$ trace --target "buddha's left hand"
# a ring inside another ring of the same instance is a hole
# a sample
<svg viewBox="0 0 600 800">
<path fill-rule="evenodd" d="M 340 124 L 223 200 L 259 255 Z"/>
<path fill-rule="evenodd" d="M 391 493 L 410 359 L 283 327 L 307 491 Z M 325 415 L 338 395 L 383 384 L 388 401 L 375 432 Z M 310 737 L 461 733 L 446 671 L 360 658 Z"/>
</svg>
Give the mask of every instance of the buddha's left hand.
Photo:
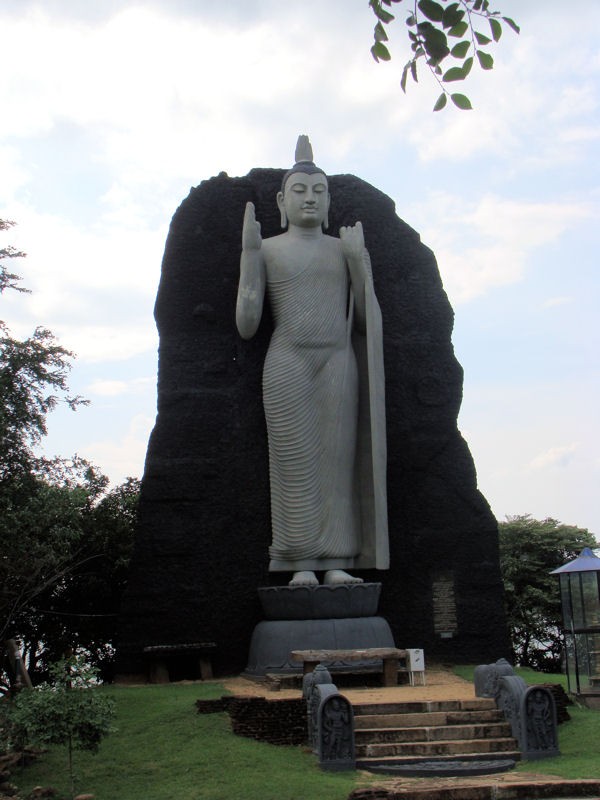
<svg viewBox="0 0 600 800">
<path fill-rule="evenodd" d="M 362 260 L 365 247 L 363 230 L 361 222 L 357 222 L 354 226 L 345 227 L 341 227 L 339 232 L 340 236 L 342 250 L 347 260 Z"/>
</svg>

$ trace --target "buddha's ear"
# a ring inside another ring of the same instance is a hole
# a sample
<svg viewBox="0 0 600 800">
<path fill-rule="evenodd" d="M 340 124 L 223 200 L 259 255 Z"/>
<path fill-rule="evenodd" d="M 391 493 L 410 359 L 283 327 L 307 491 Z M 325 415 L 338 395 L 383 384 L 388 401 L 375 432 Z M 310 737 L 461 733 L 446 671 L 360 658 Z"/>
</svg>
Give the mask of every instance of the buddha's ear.
<svg viewBox="0 0 600 800">
<path fill-rule="evenodd" d="M 281 228 L 284 229 L 288 226 L 287 215 L 284 203 L 284 196 L 282 191 L 279 191 L 276 198 L 278 207 L 280 211 L 281 219 Z"/>
<path fill-rule="evenodd" d="M 327 199 L 327 209 L 323 222 L 323 230 L 327 230 L 329 226 L 328 212 L 330 207 L 331 197 L 329 193 L 328 192 Z"/>
</svg>

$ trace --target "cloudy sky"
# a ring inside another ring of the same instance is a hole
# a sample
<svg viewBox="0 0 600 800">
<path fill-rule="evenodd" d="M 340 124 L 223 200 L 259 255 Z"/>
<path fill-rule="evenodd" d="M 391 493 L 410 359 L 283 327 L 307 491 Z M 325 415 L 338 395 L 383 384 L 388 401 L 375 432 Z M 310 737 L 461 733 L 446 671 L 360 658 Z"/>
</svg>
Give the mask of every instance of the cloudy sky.
<svg viewBox="0 0 600 800">
<path fill-rule="evenodd" d="M 128 475 L 141 476 L 147 441 L 155 417 L 157 337 L 152 312 L 170 216 L 191 187 L 223 170 L 236 177 L 257 166 L 289 167 L 298 133 L 309 133 L 318 162 L 328 173 L 353 172 L 391 196 L 400 214 L 436 253 L 444 285 L 456 312 L 454 346 L 466 376 L 459 425 L 473 452 L 480 486 L 497 517 L 528 513 L 590 528 L 600 538 L 598 336 L 600 221 L 600 2 L 579 0 L 575 19 L 558 0 L 497 0 L 496 7 L 522 25 L 520 37 L 507 30 L 494 51 L 494 71 L 475 70 L 465 88 L 476 109 L 430 112 L 439 92 L 426 74 L 402 96 L 399 83 L 406 52 L 403 3 L 391 32 L 392 62 L 376 65 L 369 53 L 374 22 L 366 0 L 105 0 L 1 0 L 2 49 L 0 80 L 0 217 L 19 222 L 0 242 L 24 249 L 29 256 L 16 267 L 32 295 L 3 295 L 0 316 L 22 337 L 43 323 L 77 354 L 70 387 L 92 400 L 88 409 L 54 412 L 46 445 L 47 454 L 81 454 L 96 463 L 116 483 Z"/>
</svg>

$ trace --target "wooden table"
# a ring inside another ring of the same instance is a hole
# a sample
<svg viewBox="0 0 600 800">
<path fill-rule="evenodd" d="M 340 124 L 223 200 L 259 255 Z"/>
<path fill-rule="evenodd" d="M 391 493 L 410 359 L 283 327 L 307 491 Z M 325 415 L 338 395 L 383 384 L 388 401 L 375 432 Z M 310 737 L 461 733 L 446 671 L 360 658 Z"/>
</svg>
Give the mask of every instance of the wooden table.
<svg viewBox="0 0 600 800">
<path fill-rule="evenodd" d="M 400 660 L 406 660 L 406 651 L 395 648 L 366 648 L 364 649 L 348 649 L 296 650 L 291 652 L 290 657 L 292 661 L 303 663 L 303 674 L 311 673 L 319 663 L 329 663 L 338 661 L 347 662 L 383 661 L 383 686 L 396 686 Z"/>
</svg>

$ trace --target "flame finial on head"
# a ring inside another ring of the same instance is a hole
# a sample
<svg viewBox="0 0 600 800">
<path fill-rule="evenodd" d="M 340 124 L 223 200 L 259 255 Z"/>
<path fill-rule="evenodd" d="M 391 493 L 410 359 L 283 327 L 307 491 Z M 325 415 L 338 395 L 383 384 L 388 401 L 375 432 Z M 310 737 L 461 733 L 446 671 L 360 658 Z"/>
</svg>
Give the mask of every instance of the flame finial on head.
<svg viewBox="0 0 600 800">
<path fill-rule="evenodd" d="M 295 163 L 304 162 L 309 162 L 313 163 L 313 150 L 308 136 L 302 133 L 298 138 L 295 151 Z"/>
</svg>

